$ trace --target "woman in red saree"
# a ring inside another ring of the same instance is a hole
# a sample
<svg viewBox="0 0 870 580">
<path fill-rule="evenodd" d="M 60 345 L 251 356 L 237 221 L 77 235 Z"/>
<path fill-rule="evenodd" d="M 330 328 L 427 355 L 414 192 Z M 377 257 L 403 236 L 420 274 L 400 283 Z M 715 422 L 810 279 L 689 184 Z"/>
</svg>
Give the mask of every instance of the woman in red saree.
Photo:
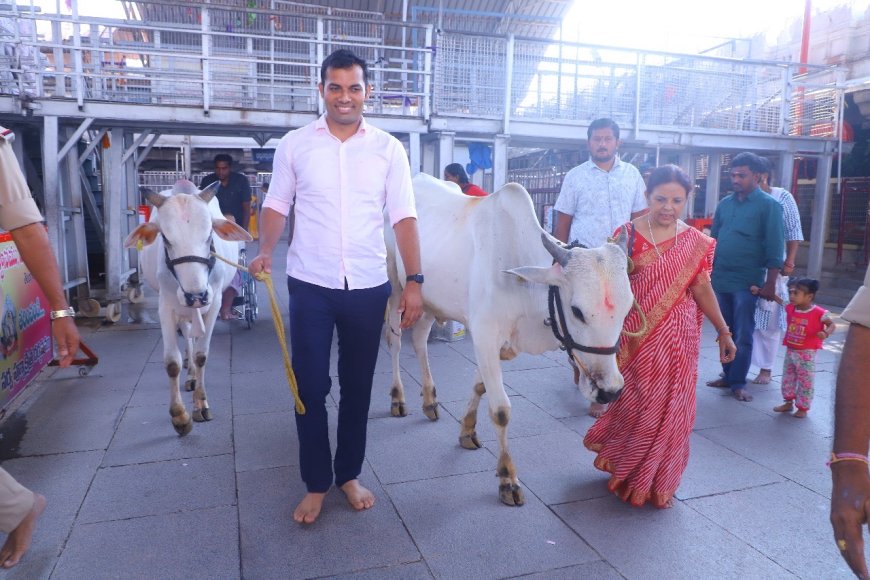
<svg viewBox="0 0 870 580">
<path fill-rule="evenodd" d="M 710 281 L 715 241 L 679 219 L 693 186 L 687 174 L 677 166 L 667 165 L 656 169 L 650 177 L 646 193 L 650 212 L 625 225 L 630 241 L 630 255 L 635 267 L 629 276 L 634 295 L 647 320 L 646 331 L 637 336 L 630 333 L 644 326 L 635 308 L 626 319 L 617 362 L 626 382 L 621 396 L 588 431 L 584 439 L 585 447 L 597 453 L 594 466 L 611 474 L 607 488 L 627 502 L 639 507 L 648 501 L 660 508 L 670 507 L 689 457 L 689 437 L 694 424 L 696 407 L 695 394 L 703 312 L 717 329 L 721 361 L 726 362 L 733 359 L 736 348 L 718 306 Z"/>
</svg>

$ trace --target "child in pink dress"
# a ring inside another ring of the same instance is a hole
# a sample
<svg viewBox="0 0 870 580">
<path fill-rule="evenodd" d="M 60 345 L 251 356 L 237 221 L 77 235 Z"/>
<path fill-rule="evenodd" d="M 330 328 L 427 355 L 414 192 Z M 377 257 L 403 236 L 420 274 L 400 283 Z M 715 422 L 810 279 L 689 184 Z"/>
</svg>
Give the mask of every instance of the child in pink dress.
<svg viewBox="0 0 870 580">
<path fill-rule="evenodd" d="M 784 362 L 782 383 L 781 387 L 784 403 L 774 408 L 775 412 L 791 412 L 796 405 L 797 409 L 793 416 L 797 418 L 806 417 L 812 402 L 814 391 L 815 356 L 817 350 L 822 348 L 824 339 L 829 337 L 836 328 L 828 311 L 812 303 L 820 283 L 816 280 L 808 277 L 789 281 L 788 287 L 790 303 L 786 306 L 787 320 L 787 328 L 783 343 L 787 348 Z"/>
</svg>

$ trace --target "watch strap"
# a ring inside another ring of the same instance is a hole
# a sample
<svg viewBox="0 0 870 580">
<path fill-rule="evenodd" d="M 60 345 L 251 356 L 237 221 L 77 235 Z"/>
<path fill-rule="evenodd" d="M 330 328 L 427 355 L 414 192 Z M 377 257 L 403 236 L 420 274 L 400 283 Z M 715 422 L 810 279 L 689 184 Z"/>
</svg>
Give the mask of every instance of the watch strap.
<svg viewBox="0 0 870 580">
<path fill-rule="evenodd" d="M 60 310 L 50 311 L 49 315 L 51 320 L 54 320 L 59 318 L 70 317 L 75 317 L 75 311 L 71 306 L 66 309 Z"/>
</svg>

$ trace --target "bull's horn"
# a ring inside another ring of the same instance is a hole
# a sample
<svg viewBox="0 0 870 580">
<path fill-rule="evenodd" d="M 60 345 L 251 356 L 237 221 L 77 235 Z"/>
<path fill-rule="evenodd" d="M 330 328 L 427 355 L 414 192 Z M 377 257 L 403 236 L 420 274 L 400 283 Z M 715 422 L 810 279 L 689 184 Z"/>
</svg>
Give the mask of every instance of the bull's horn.
<svg viewBox="0 0 870 580">
<path fill-rule="evenodd" d="M 162 206 L 165 202 L 167 198 L 163 196 L 158 193 L 152 191 L 146 192 L 146 197 L 147 201 L 151 203 L 154 206 L 158 208 Z"/>
<path fill-rule="evenodd" d="M 220 183 L 219 181 L 215 181 L 200 191 L 198 197 L 207 203 L 209 203 L 214 196 Z"/>
<path fill-rule="evenodd" d="M 544 246 L 554 259 L 563 267 L 567 266 L 568 261 L 570 257 L 570 251 L 564 248 L 556 242 L 556 240 L 547 234 L 542 232 L 541 236 Z"/>
</svg>

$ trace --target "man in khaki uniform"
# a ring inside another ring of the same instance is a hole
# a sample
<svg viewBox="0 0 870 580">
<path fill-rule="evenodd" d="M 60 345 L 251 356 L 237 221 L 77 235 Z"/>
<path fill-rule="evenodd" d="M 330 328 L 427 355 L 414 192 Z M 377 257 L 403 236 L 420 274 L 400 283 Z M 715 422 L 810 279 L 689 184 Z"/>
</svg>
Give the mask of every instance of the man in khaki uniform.
<svg viewBox="0 0 870 580">
<path fill-rule="evenodd" d="M 10 232 L 22 259 L 45 294 L 51 309 L 52 333 L 59 358 L 60 366 L 69 366 L 79 346 L 79 336 L 74 321 L 74 312 L 67 303 L 60 281 L 60 276 L 40 214 L 27 186 L 11 147 L 14 135 L 8 130 L 0 126 L 0 228 Z M 46 501 L 44 497 L 25 488 L 0 467 L 0 530 L 9 536 L 0 550 L 0 567 L 10 568 L 16 565 L 29 548 L 36 521 L 44 509 Z"/>
</svg>

